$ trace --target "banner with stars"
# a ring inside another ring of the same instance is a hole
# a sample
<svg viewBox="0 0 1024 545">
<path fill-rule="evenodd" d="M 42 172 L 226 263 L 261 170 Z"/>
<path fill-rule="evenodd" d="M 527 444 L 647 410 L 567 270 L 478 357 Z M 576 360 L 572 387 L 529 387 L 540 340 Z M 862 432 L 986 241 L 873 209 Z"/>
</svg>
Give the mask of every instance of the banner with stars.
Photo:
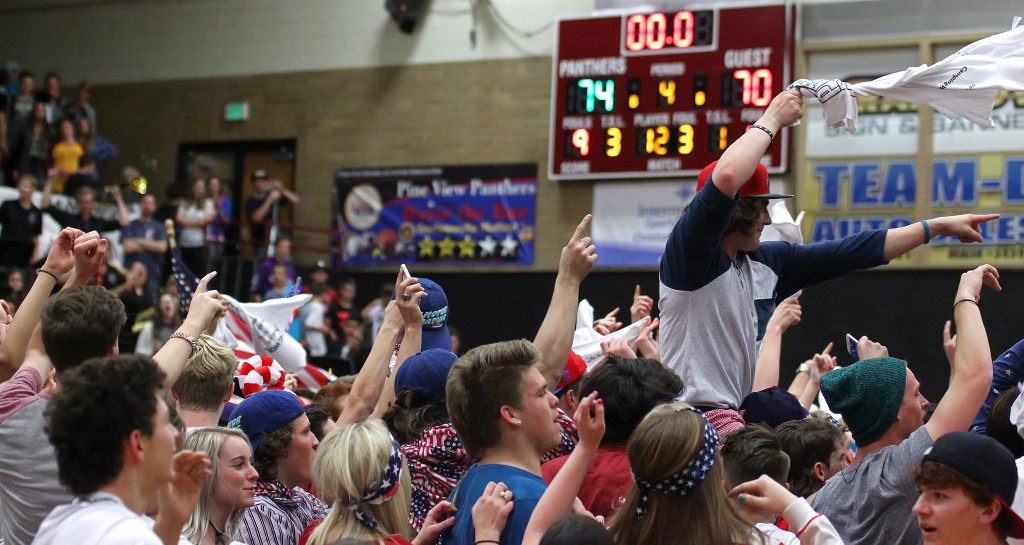
<svg viewBox="0 0 1024 545">
<path fill-rule="evenodd" d="M 534 260 L 537 182 L 537 164 L 338 169 L 335 174 L 335 217 L 343 236 L 343 264 L 349 266 L 410 263 L 531 265 Z"/>
</svg>

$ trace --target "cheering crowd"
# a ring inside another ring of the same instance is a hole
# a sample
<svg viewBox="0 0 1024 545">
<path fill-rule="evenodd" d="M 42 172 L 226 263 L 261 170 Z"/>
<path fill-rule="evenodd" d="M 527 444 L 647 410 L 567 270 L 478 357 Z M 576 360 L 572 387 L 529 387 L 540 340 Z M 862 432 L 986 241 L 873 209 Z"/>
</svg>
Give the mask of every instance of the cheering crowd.
<svg viewBox="0 0 1024 545">
<path fill-rule="evenodd" d="M 1024 454 L 1024 402 L 1016 383 L 1024 374 L 1023 346 L 1015 346 L 993 362 L 979 304 L 983 291 L 1000 292 L 999 272 L 987 264 L 965 272 L 955 293 L 948 293 L 953 320 L 945 341 L 952 378 L 936 404 L 925 399 L 912 369 L 880 343 L 861 337 L 858 362 L 839 369 L 828 349 L 809 357 L 788 389 L 779 386 L 781 336 L 802 317 L 797 292 L 851 271 L 879 266 L 940 236 L 981 243 L 981 226 L 996 214 L 943 217 L 812 245 L 760 241 L 770 199 L 790 197 L 771 193 L 761 159 L 776 133 L 803 117 L 801 95 L 787 91 L 774 98 L 761 119 L 698 177 L 698 192 L 673 229 L 660 265 L 659 319 L 650 319 L 655 302 L 636 290 L 629 327 L 607 318 L 584 328 L 601 340 L 601 355 L 590 357 L 576 343 L 580 288 L 598 259 L 585 216 L 562 250 L 548 310 L 533 339 L 508 340 L 453 354 L 447 298 L 440 284 L 401 273 L 378 303 L 368 351 L 349 347 L 359 372 L 310 392 L 284 380 L 242 381 L 238 349 L 215 338 L 233 300 L 209 288 L 214 271 L 193 285 L 186 314 L 172 323 L 151 356 L 118 353 L 128 305 L 95 281 L 106 263 L 109 244 L 95 231 L 68 226 L 61 231 L 12 317 L 10 305 L 0 303 L 0 534 L 5 545 L 76 543 L 308 545 L 372 543 L 392 545 L 729 544 L 997 544 L 1024 537 L 1017 467 Z M 289 276 L 288 248 L 278 248 L 268 267 L 272 293 Z M 335 296 L 320 287 L 312 293 L 315 311 L 322 314 Z M 148 290 L 142 264 L 132 290 Z M 479 309 L 454 309 L 461 315 L 486 320 Z M 306 349 L 321 351 L 329 339 L 320 338 Z"/>
</svg>

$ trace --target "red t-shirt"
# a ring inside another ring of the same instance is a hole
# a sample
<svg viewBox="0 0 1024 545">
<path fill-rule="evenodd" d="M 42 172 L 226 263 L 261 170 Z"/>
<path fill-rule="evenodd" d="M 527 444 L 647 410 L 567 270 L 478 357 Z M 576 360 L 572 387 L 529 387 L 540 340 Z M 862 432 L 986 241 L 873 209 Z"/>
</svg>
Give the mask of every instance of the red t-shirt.
<svg viewBox="0 0 1024 545">
<path fill-rule="evenodd" d="M 623 503 L 628 492 L 634 484 L 624 446 L 620 446 L 599 447 L 593 459 L 578 493 L 578 497 L 586 508 L 595 515 L 603 516 L 607 521 Z M 546 483 L 550 484 L 554 477 L 567 460 L 569 456 L 563 456 L 542 464 L 542 476 Z"/>
</svg>

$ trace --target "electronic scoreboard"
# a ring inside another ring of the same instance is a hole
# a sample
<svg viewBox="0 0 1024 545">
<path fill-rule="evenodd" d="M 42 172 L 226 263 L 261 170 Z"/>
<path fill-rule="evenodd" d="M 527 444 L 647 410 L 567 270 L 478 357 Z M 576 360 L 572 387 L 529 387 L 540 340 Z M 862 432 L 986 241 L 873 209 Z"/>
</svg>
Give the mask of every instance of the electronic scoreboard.
<svg viewBox="0 0 1024 545">
<path fill-rule="evenodd" d="M 761 5 L 742 7 L 698 8 L 558 20 L 552 82 L 551 130 L 549 148 L 549 177 L 553 179 L 641 178 L 695 175 L 715 159 L 759 118 L 773 97 L 789 85 L 792 50 L 793 9 L 786 5 Z M 788 130 L 772 142 L 763 160 L 771 173 L 781 173 L 787 168 Z"/>
</svg>

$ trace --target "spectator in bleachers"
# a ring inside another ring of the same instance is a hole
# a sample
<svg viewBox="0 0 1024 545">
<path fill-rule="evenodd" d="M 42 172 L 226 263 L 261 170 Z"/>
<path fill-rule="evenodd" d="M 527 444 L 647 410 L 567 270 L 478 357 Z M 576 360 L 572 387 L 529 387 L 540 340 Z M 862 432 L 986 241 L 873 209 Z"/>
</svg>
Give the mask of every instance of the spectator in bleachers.
<svg viewBox="0 0 1024 545">
<path fill-rule="evenodd" d="M 77 88 L 77 100 L 74 104 L 77 106 L 78 114 L 88 119 L 91 127 L 93 131 L 98 131 L 97 117 L 95 108 L 91 102 L 91 85 L 86 81 L 82 81 Z"/>
<path fill-rule="evenodd" d="M 329 271 L 321 260 L 309 271 L 309 283 L 303 283 L 303 293 L 311 293 L 314 286 L 319 285 L 324 285 L 324 304 L 330 307 L 337 301 L 339 292 L 329 285 L 330 281 L 330 276 Z M 341 328 L 335 328 L 336 331 Z"/>
<path fill-rule="evenodd" d="M 237 363 L 234 353 L 228 346 L 203 333 L 197 340 L 196 348 L 184 365 L 181 374 L 172 386 L 170 391 L 178 413 L 185 425 L 187 434 L 198 428 L 217 427 L 226 401 L 232 396 Z"/>
<path fill-rule="evenodd" d="M 155 219 L 157 205 L 155 196 L 151 194 L 143 195 L 140 201 L 140 216 L 128 224 L 122 231 L 121 240 L 125 254 L 124 262 L 127 267 L 136 262 L 140 262 L 149 270 L 148 281 L 151 288 L 156 291 L 163 277 L 162 273 L 164 256 L 168 248 L 167 233 L 163 223 Z"/>
<path fill-rule="evenodd" d="M 274 210 L 283 205 L 297 205 L 300 201 L 299 196 L 281 185 L 280 180 L 270 180 L 265 170 L 261 169 L 252 172 L 253 194 L 247 200 L 245 204 L 246 215 L 249 222 L 254 259 L 260 259 L 264 256 L 267 242 L 267 224 L 274 219 L 275 214 Z M 262 293 L 258 289 L 255 293 Z"/>
<path fill-rule="evenodd" d="M 55 126 L 63 119 L 65 110 L 70 103 L 68 98 L 61 96 L 61 81 L 59 75 L 54 72 L 49 72 L 44 75 L 43 88 L 36 95 L 36 101 L 44 104 L 46 108 L 46 113 L 47 119 L 50 124 Z"/>
<path fill-rule="evenodd" d="M 255 502 L 255 486 L 259 476 L 252 464 L 252 451 L 245 434 L 233 429 L 212 427 L 192 431 L 185 437 L 184 448 L 199 453 L 205 453 L 212 462 L 212 473 L 202 486 L 197 507 L 183 529 L 180 543 L 191 545 L 223 545 L 239 543 L 233 538 L 237 534 L 244 512 Z"/>
<path fill-rule="evenodd" d="M 18 162 L 21 157 L 24 144 L 23 137 L 30 126 L 36 102 L 35 95 L 35 82 L 34 75 L 28 71 L 23 71 L 18 77 L 18 90 L 17 94 L 9 96 L 7 108 L 7 141 L 8 145 L 7 178 L 12 179 L 11 174 L 18 171 Z"/>
<path fill-rule="evenodd" d="M 233 220 L 233 202 L 229 191 L 225 190 L 219 177 L 211 176 L 207 182 L 207 194 L 213 206 L 214 215 L 207 227 L 206 239 L 208 254 L 208 260 L 212 269 L 220 265 L 220 260 L 223 255 L 229 230 L 233 230 L 231 224 Z"/>
<path fill-rule="evenodd" d="M 844 434 L 839 427 L 825 420 L 813 418 L 783 422 L 775 429 L 775 433 L 790 459 L 790 465 L 787 480 L 792 492 L 811 501 L 816 493 L 827 481 L 846 467 L 844 439 Z"/>
<path fill-rule="evenodd" d="M 273 277 L 277 264 L 285 267 L 284 277 L 287 283 L 294 283 L 296 276 L 295 268 L 291 260 L 291 240 L 283 236 L 274 242 L 274 255 L 262 260 L 256 270 L 253 280 L 253 288 L 254 300 L 261 300 L 273 286 Z"/>
<path fill-rule="evenodd" d="M 850 366 L 833 371 L 821 378 L 822 394 L 831 409 L 842 413 L 857 443 L 857 462 L 834 478 L 828 480 L 814 498 L 814 507 L 831 519 L 848 545 L 863 545 L 880 543 L 916 544 L 922 541 L 921 529 L 910 514 L 917 491 L 910 474 L 925 452 L 939 438 L 954 431 L 966 431 L 980 408 L 992 383 L 992 360 L 987 335 L 978 304 L 983 284 L 999 291 L 998 272 L 988 264 L 962 274 L 954 302 L 953 314 L 958 338 L 953 360 L 949 386 L 928 422 L 923 421 L 928 402 L 920 392 L 920 384 L 905 361 L 888 357 L 888 351 L 864 337 L 858 345 L 859 361 Z"/>
<path fill-rule="evenodd" d="M 105 233 L 111 230 L 117 230 L 128 225 L 128 211 L 121 196 L 121 190 L 116 186 L 110 187 L 118 208 L 118 220 L 104 219 L 91 215 L 96 205 L 96 192 L 90 187 L 82 187 L 75 196 L 78 201 L 78 213 L 65 212 L 51 205 L 51 195 L 53 191 L 53 178 L 49 177 L 43 187 L 43 200 L 41 208 L 63 226 L 76 228 L 86 233 L 92 232 Z"/>
<path fill-rule="evenodd" d="M 17 312 L 17 309 L 21 304 L 27 294 L 25 282 L 25 274 L 22 269 L 13 269 L 7 274 L 6 283 L 6 287 L 4 299 L 8 304 L 12 314 Z"/>
<path fill-rule="evenodd" d="M 357 316 L 350 316 L 346 322 L 342 331 L 344 343 L 337 354 L 340 359 L 347 363 L 349 369 L 356 371 L 362 366 L 368 356 L 370 351 L 365 335 L 366 328 L 363 322 Z"/>
<path fill-rule="evenodd" d="M 369 323 L 371 341 L 376 339 L 377 332 L 383 320 L 384 310 L 387 304 L 392 298 L 394 293 L 395 287 L 393 283 L 386 282 L 379 287 L 378 296 L 364 307 L 361 312 L 362 319 Z"/>
<path fill-rule="evenodd" d="M 20 145 L 20 155 L 11 159 L 16 162 L 18 172 L 32 175 L 38 180 L 47 179 L 47 166 L 50 160 L 50 154 L 54 138 L 54 134 L 51 125 L 46 121 L 44 104 L 36 103 L 27 122 L 23 131 L 18 135 L 17 140 Z"/>
<path fill-rule="evenodd" d="M 319 283 L 315 283 L 312 290 L 312 299 L 302 308 L 302 317 L 305 328 L 307 349 L 311 357 L 324 357 L 327 353 L 327 336 L 333 333 L 325 321 L 327 308 L 324 301 L 326 290 L 326 285 Z"/>
<path fill-rule="evenodd" d="M 253 394 L 243 400 L 231 413 L 229 427 L 241 429 L 248 437 L 253 447 L 255 467 L 259 474 L 254 506 L 246 510 L 238 536 L 248 545 L 294 545 L 308 524 L 327 515 L 328 506 L 301 488 L 311 483 L 314 452 L 319 443 L 311 431 L 309 421 L 299 400 L 290 391 L 268 390 Z"/>
<path fill-rule="evenodd" d="M 3 265 L 22 267 L 27 267 L 38 249 L 38 243 L 42 230 L 42 211 L 32 203 L 32 197 L 36 189 L 37 181 L 32 175 L 24 174 L 18 179 L 18 199 L 5 201 L 0 206 L 0 223 L 3 227 L 0 233 L 0 240 L 3 244 Z"/>
<path fill-rule="evenodd" d="M 190 197 L 186 199 L 179 205 L 176 218 L 177 235 L 177 245 L 181 252 L 182 257 L 189 269 L 196 274 L 206 271 L 206 262 L 204 256 L 205 239 L 207 226 L 214 218 L 214 210 L 212 201 L 206 195 L 206 179 L 199 178 L 192 182 Z"/>
<path fill-rule="evenodd" d="M 205 453 L 186 451 L 175 453 L 180 436 L 170 419 L 167 405 L 161 396 L 166 375 L 152 360 L 139 356 L 116 356 L 111 358 L 91 359 L 61 375 L 61 389 L 54 395 L 47 411 L 47 432 L 56 452 L 60 481 L 77 497 L 72 503 L 55 508 L 42 522 L 33 542 L 40 545 L 129 543 L 159 545 L 177 537 L 196 506 L 201 485 L 209 475 L 210 461 Z M 169 490 L 159 496 L 159 511 L 153 526 L 143 517 L 166 486 Z"/>
<path fill-rule="evenodd" d="M 118 296 L 124 306 L 127 318 L 120 335 L 118 345 L 121 353 L 128 354 L 134 353 L 138 332 L 134 330 L 133 326 L 138 315 L 154 306 L 156 299 L 156 294 L 148 285 L 148 271 L 142 263 L 136 261 L 129 268 L 125 284 L 113 290 Z"/>
<path fill-rule="evenodd" d="M 98 191 L 98 183 L 96 167 L 96 162 L 90 155 L 86 154 L 81 156 L 78 160 L 78 170 L 67 178 L 64 187 L 64 195 L 76 195 L 79 189 L 83 187 L 89 187 Z"/>
<path fill-rule="evenodd" d="M 64 193 L 64 187 L 67 179 L 78 171 L 79 165 L 79 160 L 86 152 L 77 139 L 76 130 L 72 119 L 62 119 L 59 123 L 55 142 L 50 151 L 52 165 L 57 171 L 57 175 L 54 180 L 54 190 L 58 193 Z"/>
<path fill-rule="evenodd" d="M 273 266 L 271 278 L 271 288 L 263 294 L 263 300 L 268 300 L 286 297 L 292 291 L 294 286 L 290 280 L 287 264 L 278 263 Z"/>
</svg>

